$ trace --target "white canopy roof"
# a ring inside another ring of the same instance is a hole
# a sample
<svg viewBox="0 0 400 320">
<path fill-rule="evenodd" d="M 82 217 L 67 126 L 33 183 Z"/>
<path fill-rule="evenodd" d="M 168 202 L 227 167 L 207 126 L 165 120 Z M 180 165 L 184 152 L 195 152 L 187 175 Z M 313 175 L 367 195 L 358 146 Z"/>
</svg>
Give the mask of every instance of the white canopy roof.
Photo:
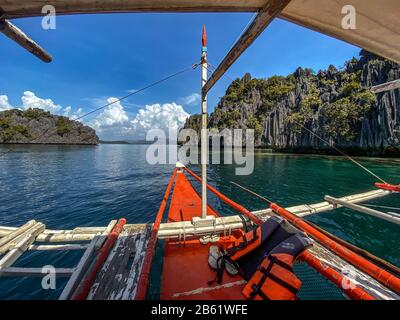
<svg viewBox="0 0 400 320">
<path fill-rule="evenodd" d="M 343 40 L 400 63 L 400 0 L 292 0 L 288 6 L 284 9 L 280 17 L 284 19 L 325 34 Z M 33 1 L 19 0 L 0 0 L 0 8 L 5 12 L 6 18 L 10 19 L 42 15 L 42 7 L 48 3 L 55 7 L 58 14 L 106 13 L 115 12 L 256 12 L 265 6 L 270 0 L 244 0 L 240 1 L 228 0 L 95 0 L 37 0 Z M 341 9 L 346 5 L 353 5 L 356 10 L 356 30 L 343 30 L 341 23 L 344 16 Z"/>
</svg>

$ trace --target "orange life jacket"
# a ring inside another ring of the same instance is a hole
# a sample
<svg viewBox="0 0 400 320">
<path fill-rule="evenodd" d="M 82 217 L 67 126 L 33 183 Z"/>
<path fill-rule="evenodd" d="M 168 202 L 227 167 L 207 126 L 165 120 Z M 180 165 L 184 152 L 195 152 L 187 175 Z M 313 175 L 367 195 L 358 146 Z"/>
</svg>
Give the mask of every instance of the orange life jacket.
<svg viewBox="0 0 400 320">
<path fill-rule="evenodd" d="M 311 245 L 310 240 L 303 235 L 299 234 L 295 234 L 282 242 L 271 251 L 263 260 L 242 291 L 243 295 L 248 299 L 263 300 L 295 300 L 297 293 L 301 286 L 301 282 L 294 273 L 293 268 L 293 264 L 299 254 Z"/>
<path fill-rule="evenodd" d="M 272 216 L 266 222 L 254 229 L 248 232 L 238 239 L 226 249 L 226 257 L 233 261 L 236 261 L 247 254 L 251 252 L 257 248 L 269 238 L 278 228 L 285 220 L 276 216 Z"/>
<path fill-rule="evenodd" d="M 306 236 L 295 229 L 285 220 L 280 217 L 273 216 L 260 226 L 248 232 L 238 239 L 226 249 L 218 268 L 216 279 L 208 283 L 211 284 L 215 282 L 221 283 L 224 271 L 225 265 L 228 262 L 236 266 L 243 278 L 248 281 L 242 292 L 245 297 L 249 299 L 295 299 L 297 292 L 301 286 L 301 282 L 296 276 L 293 271 L 293 264 L 299 254 L 311 245 L 310 241 Z"/>
</svg>

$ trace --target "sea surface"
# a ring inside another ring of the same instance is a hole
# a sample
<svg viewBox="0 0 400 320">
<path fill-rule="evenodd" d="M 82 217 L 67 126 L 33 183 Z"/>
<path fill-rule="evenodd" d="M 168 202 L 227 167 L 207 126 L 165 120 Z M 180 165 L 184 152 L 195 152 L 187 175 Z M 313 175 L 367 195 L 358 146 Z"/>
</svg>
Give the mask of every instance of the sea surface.
<svg viewBox="0 0 400 320">
<path fill-rule="evenodd" d="M 31 219 L 43 222 L 50 229 L 66 229 L 81 226 L 106 226 L 110 220 L 125 217 L 129 223 L 144 223 L 153 221 L 174 166 L 170 165 L 149 165 L 146 161 L 146 145 L 103 144 L 98 146 L 51 146 L 47 145 L 29 146 L 12 146 L 13 151 L 6 154 L 7 146 L 0 146 L 0 225 L 19 226 Z M 321 202 L 324 195 L 341 196 L 372 190 L 375 179 L 345 158 L 309 155 L 273 154 L 258 150 L 255 154 L 254 172 L 249 176 L 236 176 L 234 165 L 209 165 L 209 182 L 225 194 L 251 210 L 263 209 L 267 206 L 252 196 L 232 185 L 229 181 L 235 181 L 284 206 Z M 345 209 L 340 209 L 306 218 L 332 233 L 395 264 L 400 267 L 400 231 L 398 226 L 376 218 Z M 56 299 L 66 283 L 66 279 L 57 279 L 57 290 L 43 290 L 40 278 L 1 278 L 0 280 L 0 299 Z M 14 266 L 40 267 L 44 265 L 52 265 L 56 267 L 74 267 L 83 252 L 27 252 Z M 339 299 L 343 297 L 328 284 L 320 285 L 325 281 L 311 270 L 301 269 L 303 284 L 300 299 Z M 400 183 L 400 168 L 398 160 L 360 159 L 368 168 L 389 182 Z M 153 268 L 149 298 L 158 298 L 162 260 L 162 244 L 159 244 Z M 400 208 L 400 193 L 372 201 L 371 204 Z M 209 201 L 223 215 L 235 213 L 209 194 Z M 199 172 L 199 166 L 191 166 L 194 171 Z"/>
</svg>

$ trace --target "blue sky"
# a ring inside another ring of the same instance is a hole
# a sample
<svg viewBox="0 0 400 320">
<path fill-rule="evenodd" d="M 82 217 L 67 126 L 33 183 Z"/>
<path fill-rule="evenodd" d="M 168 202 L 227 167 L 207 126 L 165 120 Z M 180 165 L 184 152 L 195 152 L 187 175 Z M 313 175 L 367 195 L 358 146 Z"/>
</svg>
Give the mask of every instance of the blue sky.
<svg viewBox="0 0 400 320">
<path fill-rule="evenodd" d="M 214 65 L 218 64 L 250 19 L 253 14 L 120 14 L 63 16 L 57 17 L 57 30 L 42 30 L 40 18 L 19 19 L 13 22 L 53 54 L 53 62 L 45 64 L 0 34 L 0 60 L 3 75 L 0 79 L 0 95 L 6 95 L 11 106 L 21 106 L 21 97 L 25 91 L 32 91 L 35 96 L 45 99 L 50 99 L 56 104 L 64 107 L 71 106 L 73 110 L 81 107 L 84 112 L 93 109 L 111 97 L 119 97 L 125 95 L 130 90 L 139 88 L 198 61 L 200 54 L 202 24 L 207 25 L 209 61 Z M 344 61 L 358 55 L 359 48 L 278 19 L 273 22 L 269 27 L 243 55 L 228 72 L 230 78 L 242 77 L 245 72 L 249 72 L 255 77 L 268 77 L 275 74 L 286 75 L 292 72 L 299 66 L 312 68 L 317 71 L 331 65 L 342 66 Z M 134 96 L 122 103 L 124 111 L 130 117 L 135 117 L 139 109 L 143 109 L 147 105 L 173 103 L 181 105 L 186 112 L 190 114 L 198 112 L 200 107 L 197 102 L 189 103 L 190 99 L 184 98 L 200 92 L 200 70 L 195 70 L 171 81 Z M 225 76 L 214 88 L 209 95 L 209 109 L 213 110 L 219 99 L 224 93 L 231 80 Z"/>
</svg>

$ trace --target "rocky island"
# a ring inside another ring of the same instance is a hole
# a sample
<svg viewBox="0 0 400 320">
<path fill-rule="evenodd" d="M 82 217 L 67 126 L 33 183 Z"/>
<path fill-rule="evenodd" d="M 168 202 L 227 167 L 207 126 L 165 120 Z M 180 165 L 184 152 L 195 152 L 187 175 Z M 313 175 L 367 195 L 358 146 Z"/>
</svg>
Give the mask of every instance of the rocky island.
<svg viewBox="0 0 400 320">
<path fill-rule="evenodd" d="M 368 89 L 373 86 L 400 78 L 400 65 L 362 50 L 358 59 L 354 58 L 346 63 L 340 70 L 331 65 L 327 70 L 322 70 L 317 73 L 310 69 L 298 68 L 294 73 L 287 76 L 274 76 L 267 79 L 255 79 L 249 74 L 232 82 L 212 114 L 208 117 L 208 128 L 222 129 L 227 128 L 255 129 L 255 146 L 270 148 L 277 151 L 296 152 L 331 153 L 333 149 L 314 136 L 310 131 L 319 135 L 332 144 L 352 154 L 365 155 L 400 156 L 400 89 L 383 92 L 375 95 Z M 186 122 L 185 127 L 199 130 L 200 115 L 193 115 Z"/>
<path fill-rule="evenodd" d="M 54 115 L 41 109 L 35 108 L 25 110 L 13 109 L 0 112 L 0 143 L 36 144 L 70 144 L 97 145 L 99 140 L 94 129 L 84 125 L 78 121 L 75 121 L 63 116 Z"/>
</svg>

